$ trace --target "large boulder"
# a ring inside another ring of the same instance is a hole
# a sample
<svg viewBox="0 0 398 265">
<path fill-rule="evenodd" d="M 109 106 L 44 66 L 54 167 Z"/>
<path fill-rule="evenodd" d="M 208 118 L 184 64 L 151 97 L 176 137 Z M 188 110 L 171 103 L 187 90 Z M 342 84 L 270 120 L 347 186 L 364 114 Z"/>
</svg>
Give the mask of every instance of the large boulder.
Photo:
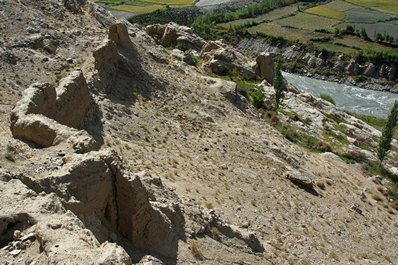
<svg viewBox="0 0 398 265">
<path fill-rule="evenodd" d="M 312 178 L 300 172 L 289 172 L 284 176 L 293 183 L 297 185 L 306 189 L 313 190 L 314 188 L 314 182 Z"/>
<path fill-rule="evenodd" d="M 202 49 L 202 56 L 205 61 L 203 65 L 209 69 L 213 73 L 219 75 L 232 75 L 237 73 L 245 79 L 247 80 L 251 80 L 256 78 L 256 73 L 253 66 L 246 56 L 245 56 L 232 47 L 230 46 L 226 46 L 216 49 L 206 49 L 210 51 L 205 53 Z"/>
<path fill-rule="evenodd" d="M 262 53 L 257 56 L 256 60 L 257 66 L 257 73 L 260 77 L 265 79 L 268 83 L 272 84 L 273 83 L 274 71 L 274 61 L 272 55 L 269 53 Z"/>
<path fill-rule="evenodd" d="M 396 79 L 397 73 L 397 67 L 396 65 L 392 65 L 391 68 L 390 66 L 387 72 L 387 79 L 390 81 L 394 81 Z"/>
<path fill-rule="evenodd" d="M 221 41 L 208 41 L 203 47 L 201 51 L 201 56 L 202 56 L 206 53 L 210 52 L 210 51 L 219 49 L 225 46 Z"/>
<path fill-rule="evenodd" d="M 146 27 L 146 32 L 159 44 L 165 47 L 177 47 L 182 50 L 193 49 L 197 51 L 201 51 L 202 47 L 206 42 L 200 37 L 195 34 L 191 28 L 185 26 L 181 26 L 173 22 L 165 25 L 156 24 L 152 25 Z"/>
<path fill-rule="evenodd" d="M 345 67 L 345 66 L 344 56 L 343 55 L 339 55 L 335 62 L 334 63 L 333 69 L 339 72 L 344 71 Z"/>
<path fill-rule="evenodd" d="M 375 77 L 375 75 L 377 70 L 376 66 L 372 63 L 369 63 L 364 72 L 364 75 L 370 77 Z"/>
<path fill-rule="evenodd" d="M 345 69 L 347 74 L 349 74 L 351 76 L 355 76 L 359 74 L 360 68 L 358 63 L 353 59 L 351 59 L 349 63 Z"/>
</svg>

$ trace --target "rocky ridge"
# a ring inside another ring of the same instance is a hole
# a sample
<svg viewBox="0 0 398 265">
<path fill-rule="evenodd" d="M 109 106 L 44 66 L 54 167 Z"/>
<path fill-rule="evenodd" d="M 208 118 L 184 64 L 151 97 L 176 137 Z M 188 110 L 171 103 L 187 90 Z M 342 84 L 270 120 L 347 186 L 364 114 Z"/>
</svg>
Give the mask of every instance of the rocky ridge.
<svg viewBox="0 0 398 265">
<path fill-rule="evenodd" d="M 245 98 L 236 94 L 236 83 L 204 75 L 218 68 L 224 73 L 237 69 L 250 80 L 263 72 L 235 49 L 220 42 L 208 43 L 187 33 L 190 29 L 169 25 L 155 31 L 164 33 L 154 35 L 131 25 L 115 21 L 106 12 L 85 1 L 50 1 L 15 3 L 3 0 L 2 4 L 9 15 L 16 7 L 26 9 L 27 13 L 14 27 L 40 13 L 49 26 L 41 29 L 51 39 L 57 36 L 61 45 L 54 49 L 42 49 L 44 43 L 33 46 L 15 46 L 5 43 L 6 54 L 14 54 L 14 61 L 5 61 L 2 75 L 6 77 L 1 100 L 1 152 L 5 154 L 0 161 L 0 202 L 1 259 L 10 264 L 60 264 L 130 264 L 141 260 L 141 264 L 232 263 L 268 264 L 281 263 L 376 262 L 393 262 L 398 259 L 394 250 L 397 225 L 396 213 L 373 179 L 368 179 L 359 166 L 348 165 L 332 153 L 316 154 L 292 144 L 259 117 L 261 113 L 249 106 Z M 380 133 L 324 102 L 290 88 L 284 107 L 310 117 L 314 125 L 295 122 L 321 137 L 322 129 L 333 121 L 327 119 L 331 114 L 344 117 L 344 122 L 351 126 L 353 142 L 365 133 L 371 138 Z M 55 52 L 42 64 L 50 70 L 32 74 L 29 59 L 49 56 L 48 51 Z M 94 43 L 71 54 L 85 54 L 82 63 L 69 56 L 68 51 L 87 39 Z M 87 38 L 69 38 L 81 21 L 85 21 Z M 57 65 L 63 58 L 73 64 L 61 71 L 65 77 L 60 80 L 51 76 L 60 70 Z M 203 63 L 196 67 L 187 63 L 192 55 L 203 56 Z M 272 88 L 265 81 L 260 87 L 268 97 L 272 97 Z M 181 44 L 181 50 L 167 50 L 155 42 L 170 46 Z M 15 79 L 15 70 L 27 72 L 24 80 Z M 33 33 L 29 30 L 16 41 L 25 42 Z M 59 36 L 54 26 L 62 26 L 65 32 Z M 2 27 L 13 42 L 18 38 Z M 55 67 L 48 67 L 50 59 L 55 61 Z M 20 97 L 23 86 L 29 87 Z M 31 86 L 29 81 L 40 81 Z"/>
</svg>

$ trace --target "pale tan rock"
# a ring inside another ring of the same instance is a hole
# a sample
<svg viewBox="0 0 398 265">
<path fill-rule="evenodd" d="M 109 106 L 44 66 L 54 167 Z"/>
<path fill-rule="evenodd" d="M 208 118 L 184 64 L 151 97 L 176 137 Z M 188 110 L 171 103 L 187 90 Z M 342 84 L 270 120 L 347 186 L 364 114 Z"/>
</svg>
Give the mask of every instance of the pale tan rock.
<svg viewBox="0 0 398 265">
<path fill-rule="evenodd" d="M 127 265 L 131 265 L 132 263 L 131 259 L 130 258 L 124 249 L 114 243 L 104 242 L 106 243 L 101 244 L 100 248 L 99 249 L 100 253 L 101 253 L 99 258 L 96 262 L 96 264 L 101 265 L 111 265 L 116 264 Z"/>
<path fill-rule="evenodd" d="M 11 130 L 15 138 L 33 142 L 42 147 L 47 147 L 58 144 L 71 137 L 79 135 L 84 137 L 70 141 L 80 145 L 79 149 L 87 151 L 95 149 L 95 140 L 85 132 L 76 130 L 84 127 L 86 120 L 90 118 L 91 110 L 93 109 L 94 103 L 88 90 L 87 84 L 81 71 L 74 71 L 67 77 L 61 81 L 57 89 L 48 84 L 34 84 L 25 91 L 22 99 L 16 105 L 11 113 Z"/>
<path fill-rule="evenodd" d="M 108 38 L 116 43 L 117 46 L 120 46 L 127 49 L 133 49 L 134 47 L 129 37 L 126 25 L 122 23 L 118 23 L 110 26 L 109 30 L 109 34 Z"/>
</svg>

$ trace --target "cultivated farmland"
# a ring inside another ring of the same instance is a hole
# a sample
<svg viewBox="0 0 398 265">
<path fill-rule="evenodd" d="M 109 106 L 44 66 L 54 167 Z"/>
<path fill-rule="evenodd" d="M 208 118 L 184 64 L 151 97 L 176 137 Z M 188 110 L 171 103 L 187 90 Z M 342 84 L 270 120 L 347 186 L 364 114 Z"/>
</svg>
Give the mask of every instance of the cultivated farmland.
<svg viewBox="0 0 398 265">
<path fill-rule="evenodd" d="M 308 31 L 313 31 L 323 29 L 332 30 L 334 25 L 338 24 L 340 22 L 339 20 L 327 18 L 301 12 L 296 15 L 284 18 L 277 21 L 278 24 L 282 26 L 296 28 Z"/>
<path fill-rule="evenodd" d="M 335 19 L 340 21 L 341 20 L 345 17 L 345 13 L 341 11 L 336 10 L 326 6 L 327 5 L 320 5 L 322 6 L 317 6 L 310 8 L 305 11 L 306 13 L 316 15 L 325 17 Z"/>
<path fill-rule="evenodd" d="M 265 14 L 252 18 L 241 19 L 230 22 L 218 24 L 223 27 L 228 28 L 232 25 L 243 25 L 249 23 L 253 21 L 257 23 L 269 22 L 289 16 L 294 15 L 297 13 L 297 6 L 295 5 L 289 5 L 291 6 L 287 6 L 273 10 Z"/>
<path fill-rule="evenodd" d="M 387 13 L 398 15 L 398 1 L 396 0 L 346 0 L 347 2 L 360 6 L 373 9 L 376 10 Z"/>
<path fill-rule="evenodd" d="M 312 42 L 317 48 L 353 54 L 359 51 L 371 51 L 378 52 L 397 53 L 398 49 L 385 44 L 376 42 L 376 35 L 383 35 L 383 39 L 389 36 L 388 42 L 398 42 L 398 16 L 394 15 L 394 10 L 398 9 L 398 0 L 349 0 L 345 1 L 341 0 L 333 0 L 327 3 L 315 5 L 304 3 L 291 5 L 254 18 L 243 19 L 217 25 L 227 29 L 232 25 L 246 25 L 248 32 L 253 34 L 257 32 L 275 37 L 282 38 L 291 41 L 298 41 L 304 43 Z M 257 25 L 249 25 L 253 20 Z M 380 3 L 387 5 L 382 9 Z M 389 12 L 381 12 L 385 9 L 389 9 Z"/>
<path fill-rule="evenodd" d="M 95 0 L 95 2 L 105 4 L 108 8 L 120 11 L 124 11 L 136 14 L 147 13 L 160 9 L 164 9 L 166 6 L 177 7 L 189 6 L 194 4 L 196 0 L 129 0 L 125 1 L 117 0 Z"/>
</svg>

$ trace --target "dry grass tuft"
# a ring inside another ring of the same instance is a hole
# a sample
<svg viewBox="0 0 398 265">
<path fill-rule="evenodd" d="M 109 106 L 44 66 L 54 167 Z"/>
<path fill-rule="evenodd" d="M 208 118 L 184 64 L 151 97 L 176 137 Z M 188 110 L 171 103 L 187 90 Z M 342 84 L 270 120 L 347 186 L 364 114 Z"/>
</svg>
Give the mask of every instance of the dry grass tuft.
<svg viewBox="0 0 398 265">
<path fill-rule="evenodd" d="M 201 252 L 198 247 L 198 244 L 196 240 L 191 240 L 189 243 L 189 248 L 192 254 L 195 258 L 199 260 L 203 260 L 204 258 L 203 254 Z"/>
</svg>

